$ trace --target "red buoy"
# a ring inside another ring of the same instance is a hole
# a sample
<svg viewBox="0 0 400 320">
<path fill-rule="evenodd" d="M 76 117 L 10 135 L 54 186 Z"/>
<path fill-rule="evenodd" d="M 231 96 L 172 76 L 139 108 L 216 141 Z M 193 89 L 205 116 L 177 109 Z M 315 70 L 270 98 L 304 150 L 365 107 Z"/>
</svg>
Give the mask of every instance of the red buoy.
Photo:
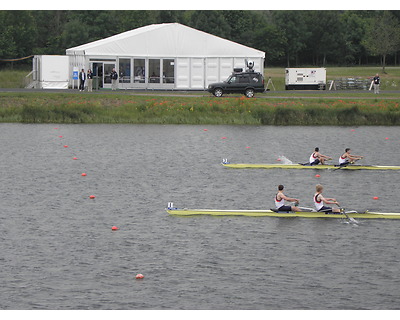
<svg viewBox="0 0 400 320">
<path fill-rule="evenodd" d="M 318 174 L 316 174 L 315 177 L 319 178 L 321 176 Z"/>
<path fill-rule="evenodd" d="M 75 157 L 74 156 L 73 160 L 77 160 L 79 158 Z"/>
<path fill-rule="evenodd" d="M 88 175 L 85 173 L 80 174 L 83 176 L 84 176 Z"/>
<path fill-rule="evenodd" d="M 137 274 L 136 277 L 136 279 L 143 279 L 144 277 L 144 275 L 142 274 Z"/>
<path fill-rule="evenodd" d="M 91 199 L 95 199 L 96 197 L 94 195 L 90 195 L 89 198 Z"/>
<path fill-rule="evenodd" d="M 373 198 L 374 200 L 378 200 L 380 198 L 378 196 L 374 196 Z"/>
<path fill-rule="evenodd" d="M 68 148 L 68 145 L 64 145 L 64 148 Z"/>
<path fill-rule="evenodd" d="M 114 231 L 118 230 L 119 228 L 115 226 L 114 225 L 111 229 Z"/>
</svg>

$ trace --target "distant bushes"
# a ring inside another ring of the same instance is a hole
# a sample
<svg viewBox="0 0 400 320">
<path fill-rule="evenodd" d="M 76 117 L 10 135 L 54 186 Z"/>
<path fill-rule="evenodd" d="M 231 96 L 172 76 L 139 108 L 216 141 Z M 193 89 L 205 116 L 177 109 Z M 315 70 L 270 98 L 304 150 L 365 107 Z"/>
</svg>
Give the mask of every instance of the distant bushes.
<svg viewBox="0 0 400 320">
<path fill-rule="evenodd" d="M 24 93 L 14 94 L 2 93 L 0 97 L 0 122 L 47 123 L 132 123 L 155 124 L 211 124 L 268 125 L 336 125 L 344 126 L 365 125 L 400 125 L 400 115 L 399 100 L 372 100 L 362 99 L 342 100 L 331 98 L 310 99 L 292 98 L 271 98 L 265 99 L 257 98 L 251 99 L 230 97 L 226 98 L 200 97 L 171 97 L 117 95 L 106 95 L 39 93 Z"/>
</svg>

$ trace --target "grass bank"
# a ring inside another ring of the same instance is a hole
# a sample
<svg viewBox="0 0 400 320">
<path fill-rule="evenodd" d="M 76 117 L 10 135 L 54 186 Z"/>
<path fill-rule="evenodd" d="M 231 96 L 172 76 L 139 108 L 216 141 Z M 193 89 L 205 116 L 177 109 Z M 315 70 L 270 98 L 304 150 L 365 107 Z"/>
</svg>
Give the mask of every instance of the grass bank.
<svg viewBox="0 0 400 320">
<path fill-rule="evenodd" d="M 39 93 L 0 93 L 0 122 L 45 123 L 119 123 L 152 124 L 226 124 L 249 125 L 346 125 L 350 126 L 371 125 L 400 125 L 400 99 L 365 99 L 361 98 L 349 99 L 338 99 L 321 97 L 312 99 L 298 98 L 257 98 L 249 99 L 242 97 L 215 98 L 210 96 L 200 97 L 189 96 L 185 97 L 114 94 L 107 95 L 103 94 Z"/>
<path fill-rule="evenodd" d="M 400 90 L 400 67 L 386 67 L 386 73 L 382 73 L 382 67 L 378 66 L 374 67 L 369 67 L 363 66 L 361 67 L 326 67 L 327 73 L 327 81 L 340 79 L 347 78 L 355 78 L 366 79 L 373 78 L 378 73 L 381 79 L 381 91 L 390 90 Z M 266 79 L 271 78 L 277 91 L 281 91 L 285 90 L 285 68 L 264 68 L 264 74 Z M 344 89 L 340 92 L 346 92 Z"/>
</svg>

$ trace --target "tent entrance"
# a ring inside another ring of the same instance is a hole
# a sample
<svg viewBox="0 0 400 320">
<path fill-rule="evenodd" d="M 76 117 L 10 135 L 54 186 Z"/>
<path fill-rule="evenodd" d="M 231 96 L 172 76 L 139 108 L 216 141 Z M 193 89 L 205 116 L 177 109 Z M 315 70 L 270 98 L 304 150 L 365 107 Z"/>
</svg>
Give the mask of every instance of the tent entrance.
<svg viewBox="0 0 400 320">
<path fill-rule="evenodd" d="M 115 68 L 115 63 L 104 63 L 104 68 L 103 81 L 103 88 L 111 88 L 111 73 L 113 68 Z"/>
<path fill-rule="evenodd" d="M 93 74 L 94 78 L 93 81 L 95 88 L 111 88 L 111 77 L 110 77 L 112 69 L 115 68 L 115 62 L 92 62 L 92 67 L 91 67 Z"/>
</svg>

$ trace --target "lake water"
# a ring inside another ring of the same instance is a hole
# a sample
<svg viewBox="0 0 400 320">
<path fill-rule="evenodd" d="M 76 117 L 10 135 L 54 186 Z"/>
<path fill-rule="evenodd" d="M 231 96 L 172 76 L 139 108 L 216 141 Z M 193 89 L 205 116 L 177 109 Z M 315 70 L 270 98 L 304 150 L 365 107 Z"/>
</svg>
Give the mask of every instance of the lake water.
<svg viewBox="0 0 400 320">
<path fill-rule="evenodd" d="M 319 146 L 322 153 L 338 158 L 344 148 L 351 147 L 354 153 L 365 155 L 364 164 L 400 165 L 400 127 L 283 127 L 140 125 L 66 125 L 0 124 L 1 169 L 0 200 L 0 282 L 0 309 L 32 310 L 37 309 L 122 309 L 126 310 L 195 309 L 220 310 L 243 309 L 269 310 L 294 309 L 400 309 L 400 244 L 400 220 L 359 220 L 358 226 L 339 219 L 298 219 L 235 217 L 171 217 L 163 210 L 171 200 L 177 208 L 260 209 L 273 207 L 273 198 L 278 184 L 284 184 L 287 195 L 300 198 L 302 206 L 311 206 L 316 183 L 325 185 L 324 196 L 335 197 L 346 208 L 399 212 L 399 171 L 235 170 L 224 168 L 220 163 L 223 158 L 240 163 L 275 163 L 282 155 L 295 162 L 305 162 L 315 147 Z M 139 272 L 146 276 L 141 281 L 134 278 Z M 112 226 L 120 227 L 118 231 L 111 231 Z"/>
</svg>

